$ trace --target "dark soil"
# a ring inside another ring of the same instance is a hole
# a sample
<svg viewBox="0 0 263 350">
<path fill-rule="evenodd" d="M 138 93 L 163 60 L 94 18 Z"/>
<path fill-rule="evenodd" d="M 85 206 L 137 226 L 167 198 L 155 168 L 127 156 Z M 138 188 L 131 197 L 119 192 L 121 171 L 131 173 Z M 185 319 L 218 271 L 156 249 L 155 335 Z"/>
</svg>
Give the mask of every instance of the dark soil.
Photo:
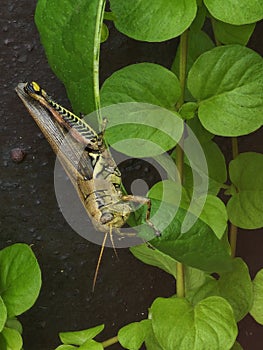
<svg viewBox="0 0 263 350">
<path fill-rule="evenodd" d="M 40 296 L 33 308 L 20 317 L 24 328 L 24 349 L 29 350 L 50 350 L 59 345 L 58 332 L 85 329 L 102 323 L 106 325 L 103 340 L 116 335 L 119 328 L 127 323 L 145 318 L 148 308 L 157 296 L 169 296 L 175 292 L 175 283 L 170 276 L 157 269 L 143 264 L 137 260 L 125 249 L 119 250 L 119 260 L 117 260 L 112 249 L 106 249 L 98 278 L 95 293 L 91 293 L 92 279 L 100 247 L 85 240 L 73 231 L 64 219 L 58 207 L 54 193 L 53 174 L 55 157 L 50 147 L 16 95 L 14 89 L 18 82 L 35 80 L 41 83 L 62 105 L 69 106 L 63 86 L 50 70 L 35 27 L 33 18 L 36 1 L 28 0 L 1 0 L 0 13 L 1 49 L 0 53 L 1 71 L 1 107 L 0 111 L 1 123 L 0 133 L 1 151 L 1 178 L 0 182 L 1 194 L 1 237 L 0 248 L 21 241 L 31 245 L 40 264 L 43 276 L 43 284 Z M 116 70 L 128 64 L 145 61 L 158 63 L 170 67 L 177 43 L 177 39 L 159 44 L 146 44 L 129 39 L 110 28 L 110 39 L 102 46 L 101 69 L 101 77 L 102 81 Z M 237 250 L 237 255 L 242 257 L 248 263 L 252 277 L 263 266 L 262 254 L 263 240 L 262 230 L 245 231 L 240 229 Z M 262 327 L 258 325 L 249 316 L 240 322 L 240 332 L 239 341 L 245 350 L 261 350 L 263 341 Z M 240 138 L 240 151 L 263 151 L 262 140 L 263 134 L 262 129 L 251 135 Z M 254 34 L 249 46 L 263 54 L 262 22 Z M 225 139 L 219 143 L 227 157 L 230 158 L 230 139 Z M 19 149 L 26 153 L 25 158 L 14 161 L 13 149 Z M 138 177 L 138 170 L 130 169 L 126 178 Z M 139 177 L 147 176 L 147 170 L 142 166 Z M 111 349 L 120 349 L 117 345 Z"/>
</svg>

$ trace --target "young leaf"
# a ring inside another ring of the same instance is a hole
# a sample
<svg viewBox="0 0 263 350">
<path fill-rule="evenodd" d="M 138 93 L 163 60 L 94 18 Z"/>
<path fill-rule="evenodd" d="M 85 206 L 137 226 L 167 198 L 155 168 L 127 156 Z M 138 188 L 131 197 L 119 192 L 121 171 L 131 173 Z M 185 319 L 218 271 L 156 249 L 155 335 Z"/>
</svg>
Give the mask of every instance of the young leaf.
<svg viewBox="0 0 263 350">
<path fill-rule="evenodd" d="M 41 285 L 41 272 L 35 256 L 29 246 L 25 244 L 15 244 L 0 251 L 0 294 L 4 302 L 7 309 L 8 317 L 19 315 L 29 309 L 35 302 L 39 293 Z"/>
<path fill-rule="evenodd" d="M 5 327 L 0 334 L 0 349 L 7 350 L 21 350 L 23 345 L 23 341 L 21 336 L 19 332 L 14 329 L 12 329 Z"/>
<path fill-rule="evenodd" d="M 258 153 L 250 152 L 242 153 L 235 159 L 230 162 L 229 169 L 230 179 L 236 188 L 236 192 L 228 202 L 227 205 L 229 220 L 235 225 L 242 228 L 251 229 L 259 228 L 263 226 L 263 203 L 262 199 L 263 189 L 263 179 L 262 175 L 263 171 L 263 155 Z"/>
<path fill-rule="evenodd" d="M 0 295 L 0 332 L 1 332 L 6 322 L 7 316 L 7 311 L 3 300 Z"/>
<path fill-rule="evenodd" d="M 127 325 L 121 328 L 118 333 L 118 339 L 120 343 L 125 349 L 134 350 L 139 350 L 146 337 L 146 324 L 141 322 L 135 322 Z"/>
<path fill-rule="evenodd" d="M 99 93 L 98 82 L 98 65 L 103 15 L 105 0 L 81 0 L 77 1 L 67 0 L 39 0 L 37 4 L 35 19 L 40 35 L 50 66 L 65 86 L 74 110 L 78 115 L 81 112 L 87 114 L 95 110 L 97 106 L 96 99 Z"/>
<path fill-rule="evenodd" d="M 152 326 L 156 339 L 165 350 L 172 350 L 176 349 L 185 350 L 198 350 L 215 349 L 222 350 L 229 349 L 234 343 L 237 333 L 237 327 L 233 316 L 233 312 L 230 305 L 223 298 L 217 297 L 209 297 L 199 303 L 194 307 L 183 298 L 157 298 L 151 306 L 152 320 Z"/>
<path fill-rule="evenodd" d="M 6 323 L 6 327 L 11 328 L 17 330 L 22 336 L 23 329 L 22 325 L 18 319 L 14 318 L 10 318 L 8 319 L 7 319 Z"/>
<path fill-rule="evenodd" d="M 67 345 L 79 345 L 79 346 L 83 344 L 88 340 L 92 339 L 93 338 L 97 335 L 104 329 L 104 325 L 103 324 L 98 326 L 90 328 L 85 330 L 72 332 L 63 332 L 59 333 L 59 335 L 61 342 Z"/>
<path fill-rule="evenodd" d="M 256 0 L 249 0 L 251 1 L 243 0 L 221 0 L 220 2 L 216 0 L 203 0 L 210 13 L 216 18 L 224 22 L 229 23 L 236 25 L 240 25 L 245 24 L 252 23 L 262 19 L 263 17 L 263 2 Z"/>
<path fill-rule="evenodd" d="M 206 129 L 214 134 L 224 136 L 238 136 L 247 134 L 258 129 L 263 123 L 263 61 L 260 55 L 245 47 L 237 45 L 230 45 L 215 48 L 201 55 L 195 62 L 188 75 L 188 87 L 191 93 L 199 102 L 198 116 L 201 122 Z"/>
<path fill-rule="evenodd" d="M 191 302 L 195 304 L 209 296 L 220 296 L 228 301 L 232 307 L 235 317 L 236 321 L 240 321 L 249 311 L 251 308 L 253 299 L 253 295 L 252 284 L 247 266 L 242 259 L 238 258 L 233 261 L 233 270 L 228 272 L 220 273 L 220 277 L 219 280 L 211 279 L 206 281 L 203 286 L 197 289 L 195 294 L 192 293 Z"/>
<path fill-rule="evenodd" d="M 182 105 L 179 111 L 179 113 L 182 117 L 182 118 L 186 120 L 194 118 L 195 116 L 196 111 L 198 107 L 197 103 L 193 102 L 187 102 Z"/>
<path fill-rule="evenodd" d="M 152 2 L 139 0 L 127 1 L 111 0 L 110 2 L 115 18 L 114 22 L 117 29 L 121 32 L 132 38 L 143 41 L 150 41 L 158 42 L 167 40 L 178 36 L 188 28 L 195 17 L 197 9 L 196 1 L 192 0 L 187 0 L 187 6 L 184 0 L 178 0 L 175 5 L 174 0 L 160 0 Z"/>
<path fill-rule="evenodd" d="M 143 245 L 135 246 L 130 248 L 131 253 L 138 259 L 145 263 L 146 264 L 158 267 L 159 268 L 170 274 L 175 278 L 176 278 L 176 260 L 158 250 L 153 247 L 152 248 L 146 244 L 141 244 Z"/>
<path fill-rule="evenodd" d="M 255 27 L 255 23 L 237 26 L 226 23 L 220 21 L 214 20 L 213 23 L 213 27 L 216 38 L 222 43 L 225 44 L 235 44 L 246 45 L 248 42 L 250 38 L 253 33 Z"/>
<path fill-rule="evenodd" d="M 250 313 L 255 320 L 260 324 L 263 325 L 263 269 L 261 269 L 257 274 L 254 280 L 253 279 L 254 295 L 254 300 L 253 305 L 250 311 Z"/>
<path fill-rule="evenodd" d="M 233 346 L 230 350 L 243 350 L 243 349 L 239 343 L 237 342 L 235 342 Z"/>
</svg>

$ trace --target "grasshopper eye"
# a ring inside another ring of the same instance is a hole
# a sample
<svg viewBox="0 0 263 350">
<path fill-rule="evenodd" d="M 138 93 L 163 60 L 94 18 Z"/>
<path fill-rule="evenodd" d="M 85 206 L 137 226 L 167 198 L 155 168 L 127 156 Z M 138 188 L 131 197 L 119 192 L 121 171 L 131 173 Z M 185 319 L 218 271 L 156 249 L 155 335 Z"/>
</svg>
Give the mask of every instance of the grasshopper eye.
<svg viewBox="0 0 263 350">
<path fill-rule="evenodd" d="M 26 83 L 25 88 L 24 86 L 24 90 L 28 95 L 33 96 L 38 95 L 42 96 L 43 94 L 41 87 L 35 82 L 31 82 L 29 83 L 30 82 Z"/>
<path fill-rule="evenodd" d="M 106 213 L 102 214 L 102 215 L 100 219 L 101 224 L 105 224 L 111 221 L 114 217 L 115 216 L 111 213 Z"/>
</svg>

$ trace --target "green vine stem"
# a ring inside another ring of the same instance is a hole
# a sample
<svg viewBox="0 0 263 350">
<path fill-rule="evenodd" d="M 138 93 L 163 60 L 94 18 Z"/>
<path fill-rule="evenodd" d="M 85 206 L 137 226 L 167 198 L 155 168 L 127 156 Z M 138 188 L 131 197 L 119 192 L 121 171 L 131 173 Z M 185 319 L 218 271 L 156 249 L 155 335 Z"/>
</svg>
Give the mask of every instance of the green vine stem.
<svg viewBox="0 0 263 350">
<path fill-rule="evenodd" d="M 101 345 L 104 347 L 102 348 L 106 348 L 114 344 L 118 343 L 118 337 L 116 336 L 114 337 L 109 339 L 101 343 Z"/>
<path fill-rule="evenodd" d="M 229 236 L 230 240 L 231 254 L 232 257 L 235 257 L 236 252 L 237 234 L 238 230 L 236 226 L 235 225 L 231 223 L 230 228 Z M 238 155 L 239 154 L 238 147 L 238 141 L 237 137 L 232 137 L 232 155 L 234 160 Z"/>
<path fill-rule="evenodd" d="M 180 38 L 180 59 L 179 78 L 181 89 L 181 95 L 176 105 L 178 111 L 183 104 L 185 96 L 186 76 L 187 51 L 188 43 L 188 31 L 185 31 Z M 185 293 L 185 283 L 184 268 L 183 264 L 178 262 L 176 266 L 176 281 L 177 297 L 184 297 Z M 183 180 L 183 174 L 184 154 L 183 147 L 184 137 L 183 135 L 180 141 L 180 145 L 181 146 L 177 145 L 176 150 L 176 163 L 180 178 L 181 183 Z"/>
</svg>

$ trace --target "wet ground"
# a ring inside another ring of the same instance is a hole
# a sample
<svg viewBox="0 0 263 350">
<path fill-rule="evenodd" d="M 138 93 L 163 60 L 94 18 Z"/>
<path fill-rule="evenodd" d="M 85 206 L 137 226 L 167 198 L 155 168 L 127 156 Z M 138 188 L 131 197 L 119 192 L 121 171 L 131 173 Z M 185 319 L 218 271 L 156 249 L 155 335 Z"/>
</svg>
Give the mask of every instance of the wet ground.
<svg viewBox="0 0 263 350">
<path fill-rule="evenodd" d="M 1 0 L 0 17 L 1 107 L 0 111 L 1 123 L 0 134 L 1 156 L 0 162 L 1 172 L 0 186 L 1 192 L 1 239 L 0 244 L 1 248 L 16 242 L 23 242 L 31 244 L 39 262 L 43 275 L 43 285 L 40 296 L 34 307 L 20 318 L 24 328 L 24 341 L 26 350 L 51 350 L 59 344 L 58 331 L 78 330 L 105 323 L 104 340 L 115 335 L 120 327 L 130 322 L 143 319 L 147 314 L 147 309 L 157 296 L 170 296 L 176 289 L 172 278 L 158 269 L 142 264 L 131 255 L 128 250 L 119 250 L 119 261 L 112 250 L 106 248 L 94 295 L 91 292 L 92 279 L 100 247 L 88 242 L 74 232 L 64 219 L 58 207 L 54 193 L 53 174 L 55 157 L 47 143 L 15 94 L 14 89 L 18 82 L 35 80 L 41 83 L 62 105 L 69 106 L 63 86 L 49 69 L 34 23 L 33 15 L 36 1 L 28 0 Z M 159 63 L 169 68 L 177 44 L 176 40 L 159 44 L 147 44 L 133 41 L 111 29 L 110 39 L 102 46 L 102 65 L 101 77 L 102 81 L 114 71 L 128 64 L 146 61 Z M 263 240 L 262 230 L 246 231 L 240 229 L 237 253 L 248 263 L 252 276 L 263 266 L 262 252 Z M 248 317 L 240 323 L 240 335 L 239 340 L 245 350 L 261 350 L 263 339 L 262 328 Z M 260 130 L 250 136 L 241 138 L 241 151 L 263 151 L 262 139 L 263 131 Z M 149 177 L 147 167 L 137 164 L 126 173 L 127 181 L 140 176 Z M 252 38 L 250 46 L 262 54 L 263 50 L 262 24 Z M 23 162 L 15 163 L 11 160 L 10 151 L 15 148 L 20 148 L 26 151 L 26 156 Z M 228 159 L 230 152 L 230 140 L 220 140 L 220 145 Z M 111 349 L 120 349 L 118 345 Z"/>
</svg>

